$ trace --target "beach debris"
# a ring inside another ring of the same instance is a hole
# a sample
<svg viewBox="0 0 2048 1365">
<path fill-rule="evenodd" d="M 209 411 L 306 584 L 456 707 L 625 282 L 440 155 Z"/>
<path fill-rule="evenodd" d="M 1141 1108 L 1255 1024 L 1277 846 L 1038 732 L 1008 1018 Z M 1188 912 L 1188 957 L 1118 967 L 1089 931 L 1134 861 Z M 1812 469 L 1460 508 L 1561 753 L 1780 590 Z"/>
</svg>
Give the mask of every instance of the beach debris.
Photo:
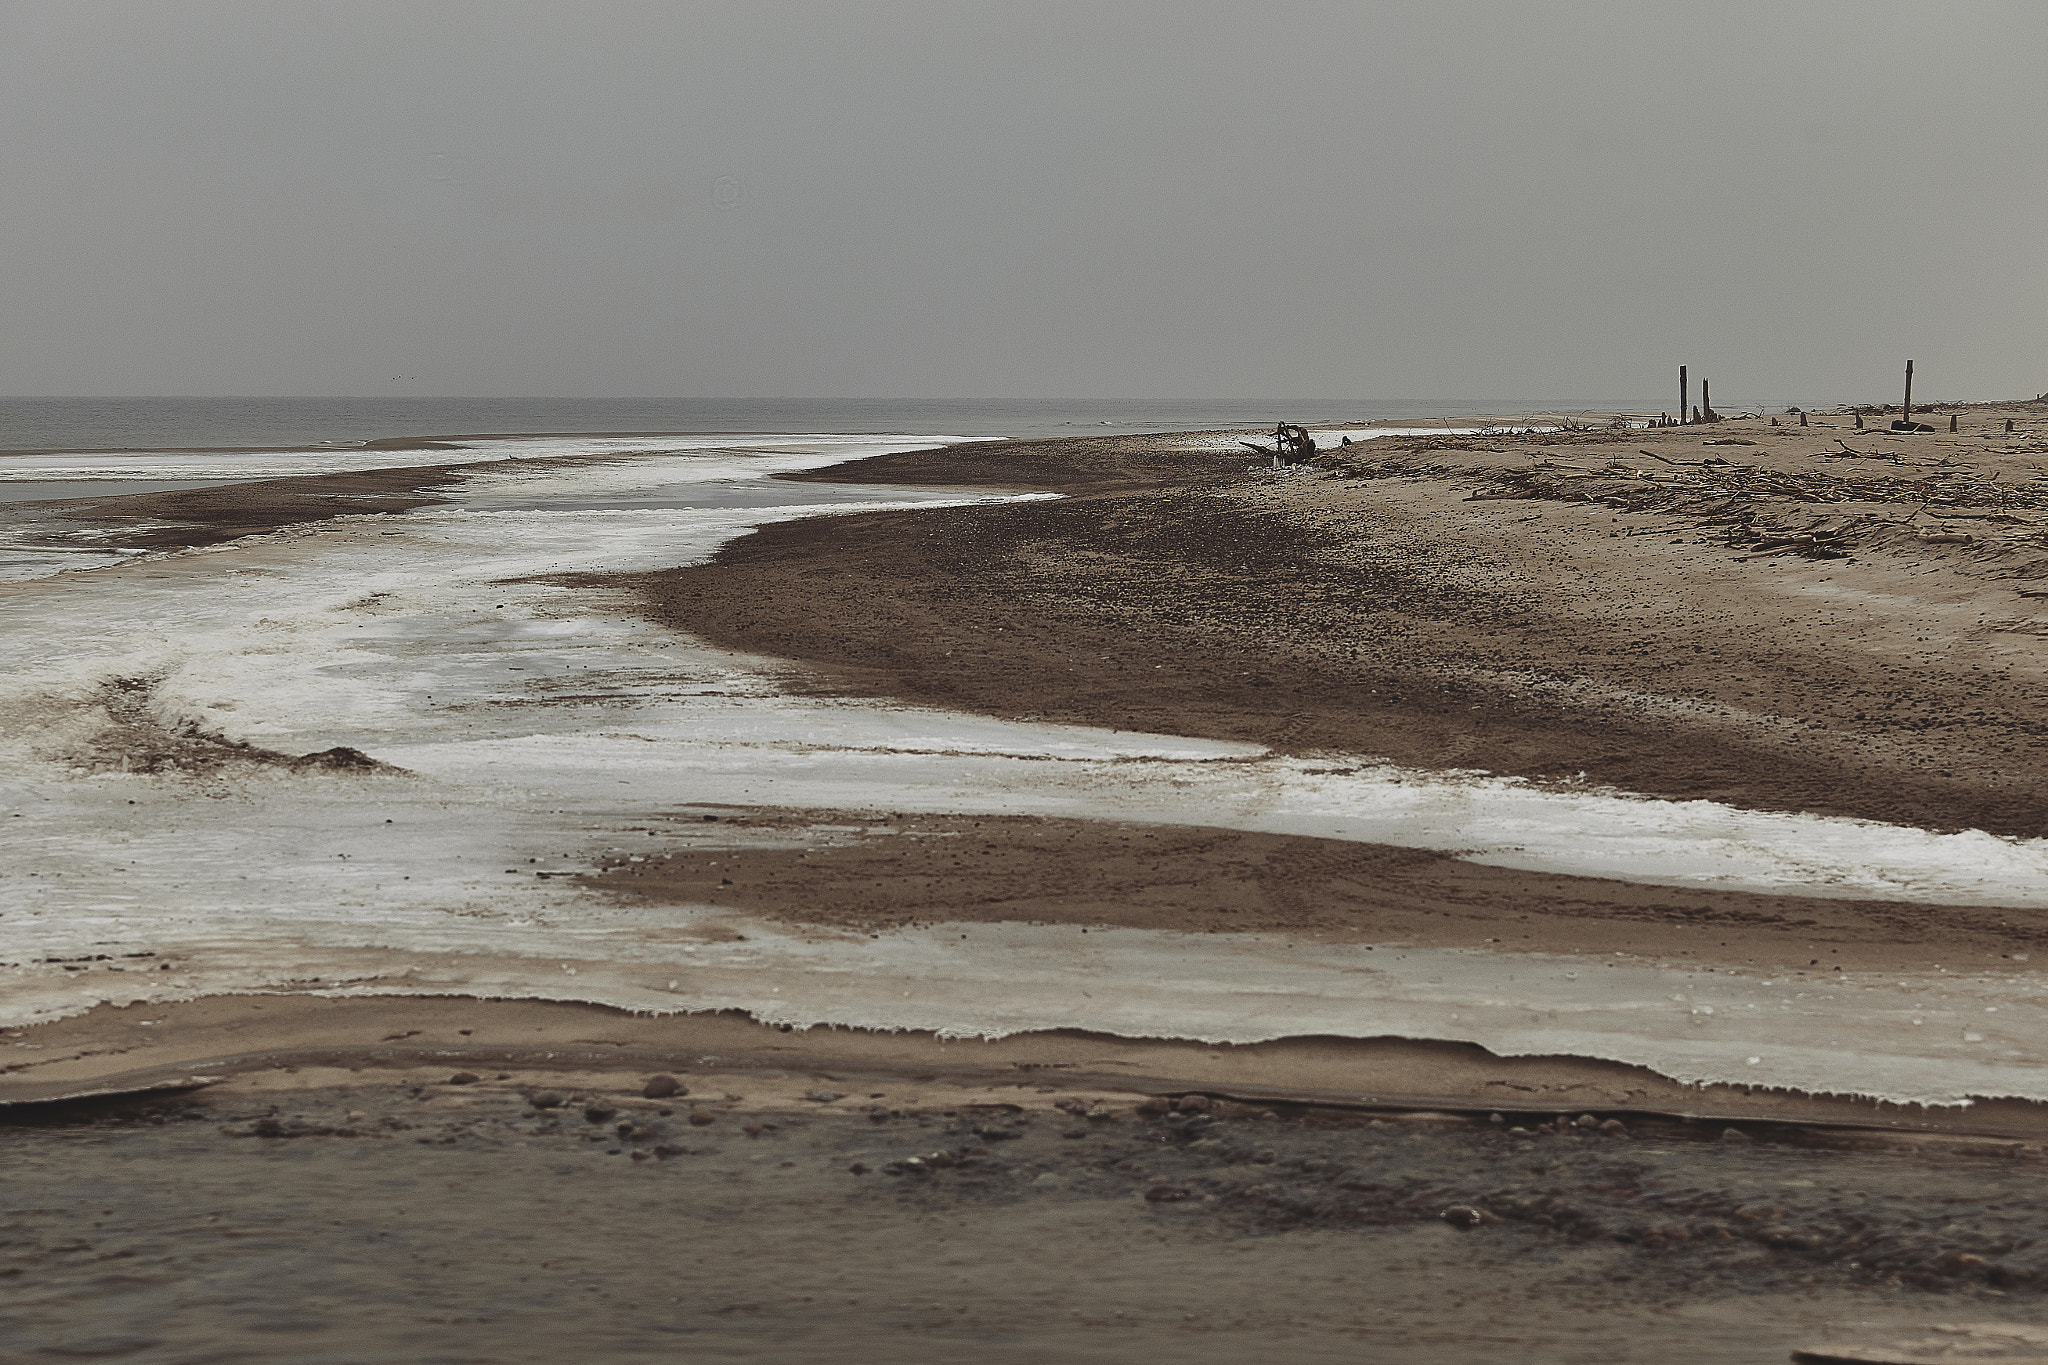
<svg viewBox="0 0 2048 1365">
<path fill-rule="evenodd" d="M 664 1073 L 650 1077 L 642 1087 L 642 1098 L 657 1099 L 689 1094 L 688 1090 L 675 1076 Z"/>
<path fill-rule="evenodd" d="M 1304 463 L 1320 453 L 1314 438 L 1304 427 L 1284 423 L 1276 424 L 1272 447 L 1241 440 L 1239 444 L 1258 453 L 1273 456 L 1274 468 L 1284 468 L 1290 463 Z"/>
</svg>

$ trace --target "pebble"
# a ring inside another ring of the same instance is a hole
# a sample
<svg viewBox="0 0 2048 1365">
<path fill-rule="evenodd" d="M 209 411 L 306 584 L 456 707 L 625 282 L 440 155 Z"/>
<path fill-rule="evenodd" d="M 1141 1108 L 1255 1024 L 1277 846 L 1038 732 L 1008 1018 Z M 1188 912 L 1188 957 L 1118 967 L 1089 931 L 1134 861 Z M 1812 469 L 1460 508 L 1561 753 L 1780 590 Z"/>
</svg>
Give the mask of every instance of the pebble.
<svg viewBox="0 0 2048 1365">
<path fill-rule="evenodd" d="M 603 1101 L 593 1101 L 584 1108 L 584 1115 L 587 1121 L 594 1123 L 602 1123 L 610 1119 L 618 1112 L 615 1106 Z"/>
<path fill-rule="evenodd" d="M 698 1109 L 691 1112 L 687 1121 L 693 1126 L 707 1126 L 715 1123 L 715 1115 L 708 1110 Z"/>
<path fill-rule="evenodd" d="M 1201 1094 L 1182 1095 L 1176 1102 L 1174 1107 L 1177 1112 L 1186 1113 L 1208 1113 L 1214 1108 L 1214 1102 L 1209 1096 Z"/>
<path fill-rule="evenodd" d="M 815 1089 L 807 1092 L 805 1096 L 806 1100 L 819 1103 L 830 1103 L 842 1098 L 841 1093 L 823 1089 Z"/>
<path fill-rule="evenodd" d="M 563 1096 L 557 1092 L 551 1091 L 543 1091 L 529 1097 L 528 1102 L 533 1109 L 540 1110 L 547 1110 L 561 1107 L 564 1102 Z"/>
<path fill-rule="evenodd" d="M 642 1097 L 650 1099 L 658 1099 L 689 1094 L 687 1088 L 681 1084 L 675 1076 L 667 1074 L 659 1074 L 649 1078 L 645 1083 L 642 1090 Z"/>
<path fill-rule="evenodd" d="M 1620 1120 L 1611 1118 L 1599 1124 L 1599 1131 L 1606 1135 L 1616 1137 L 1626 1137 L 1630 1136 L 1628 1128 Z"/>
<path fill-rule="evenodd" d="M 477 1074 L 467 1071 L 458 1071 L 450 1076 L 446 1083 L 452 1085 L 466 1085 L 478 1083 L 482 1078 Z"/>
</svg>

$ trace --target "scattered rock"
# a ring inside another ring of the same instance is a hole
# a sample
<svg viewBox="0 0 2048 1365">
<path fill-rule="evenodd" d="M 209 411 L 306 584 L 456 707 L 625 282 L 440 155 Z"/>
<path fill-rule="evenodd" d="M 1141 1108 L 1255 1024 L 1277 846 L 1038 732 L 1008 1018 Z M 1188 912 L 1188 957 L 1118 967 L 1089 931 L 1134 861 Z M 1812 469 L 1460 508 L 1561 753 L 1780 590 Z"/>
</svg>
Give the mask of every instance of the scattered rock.
<svg viewBox="0 0 2048 1365">
<path fill-rule="evenodd" d="M 564 1104 L 564 1097 L 556 1091 L 542 1091 L 528 1097 L 528 1102 L 531 1107 L 537 1110 L 549 1110 L 559 1108 Z"/>
<path fill-rule="evenodd" d="M 1139 1116 L 1147 1118 L 1157 1118 L 1173 1111 L 1174 1105 L 1170 1099 L 1163 1097 L 1151 1097 L 1139 1103 L 1135 1111 Z M 1056 1103 L 1055 1108 L 1079 1115 L 1086 1115 L 1087 1104 L 1077 1100 L 1063 1100 Z"/>
<path fill-rule="evenodd" d="M 841 1093 L 823 1089 L 814 1089 L 807 1092 L 804 1097 L 808 1101 L 819 1103 L 830 1103 L 842 1098 Z"/>
<path fill-rule="evenodd" d="M 1598 1131 L 1607 1136 L 1627 1138 L 1630 1134 L 1627 1126 L 1620 1120 L 1610 1118 L 1599 1125 Z"/>
<path fill-rule="evenodd" d="M 660 1099 L 689 1094 L 688 1090 L 675 1076 L 667 1074 L 659 1074 L 648 1078 L 642 1090 L 642 1097 L 650 1099 Z"/>
<path fill-rule="evenodd" d="M 1188 1188 L 1161 1183 L 1153 1185 L 1145 1191 L 1144 1197 L 1147 1202 L 1155 1203 L 1184 1201 L 1191 1197 L 1191 1192 Z"/>
<path fill-rule="evenodd" d="M 863 1163 L 856 1162 L 848 1167 L 849 1173 L 858 1176 L 869 1173 L 870 1168 Z"/>
<path fill-rule="evenodd" d="M 1104 1104 L 1097 1103 L 1086 1110 L 1084 1116 L 1088 1121 L 1099 1122 L 1108 1121 L 1114 1117 L 1113 1111 Z"/>
<path fill-rule="evenodd" d="M 482 1078 L 477 1074 L 467 1071 L 458 1071 L 451 1075 L 446 1083 L 452 1085 L 466 1085 L 478 1083 Z"/>
<path fill-rule="evenodd" d="M 1484 1209 L 1469 1205 L 1453 1205 L 1446 1208 L 1440 1216 L 1443 1221 L 1454 1226 L 1468 1229 L 1483 1224 L 1497 1222 L 1497 1217 Z"/>
<path fill-rule="evenodd" d="M 696 1109 L 689 1114 L 688 1119 L 689 1125 L 701 1127 L 710 1125 L 715 1122 L 715 1116 L 710 1110 Z"/>
<path fill-rule="evenodd" d="M 591 1101 L 584 1109 L 584 1116 L 590 1123 L 602 1123 L 614 1117 L 618 1112 L 616 1106 L 604 1101 Z"/>
<path fill-rule="evenodd" d="M 251 1128 L 253 1135 L 266 1138 L 281 1138 L 287 1136 L 284 1126 L 280 1121 L 274 1118 L 263 1118 L 256 1121 Z"/>
<path fill-rule="evenodd" d="M 1583 1114 L 1575 1120 L 1576 1126 L 1582 1129 L 1593 1130 L 1599 1128 L 1600 1120 L 1592 1114 Z"/>
<path fill-rule="evenodd" d="M 1749 1135 L 1733 1127 L 1723 1128 L 1718 1138 L 1720 1142 L 1728 1144 L 1749 1144 L 1754 1141 Z"/>
<path fill-rule="evenodd" d="M 1209 1113 L 1213 1107 L 1213 1101 L 1209 1096 L 1201 1094 L 1190 1094 L 1179 1097 L 1173 1108 L 1180 1113 Z"/>
</svg>

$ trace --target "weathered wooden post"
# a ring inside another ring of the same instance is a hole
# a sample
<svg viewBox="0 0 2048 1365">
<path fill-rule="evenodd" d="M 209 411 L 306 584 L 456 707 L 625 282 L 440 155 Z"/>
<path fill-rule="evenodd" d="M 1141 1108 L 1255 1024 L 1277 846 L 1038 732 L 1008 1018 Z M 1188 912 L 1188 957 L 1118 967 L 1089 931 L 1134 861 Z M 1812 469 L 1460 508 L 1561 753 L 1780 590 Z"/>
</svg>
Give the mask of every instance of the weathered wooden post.
<svg viewBox="0 0 2048 1365">
<path fill-rule="evenodd" d="M 1680 396 L 1679 413 L 1679 424 L 1684 425 L 1689 405 L 1689 386 L 1686 366 L 1682 365 L 1679 368 Z"/>
<path fill-rule="evenodd" d="M 1910 423 L 1912 412 L 1912 386 L 1914 371 L 1914 361 L 1908 360 L 1905 367 L 1905 385 L 1902 421 Z"/>
<path fill-rule="evenodd" d="M 1800 415 L 1800 420 L 1799 425 L 1806 428 L 1809 424 L 1807 415 L 1803 410 Z"/>
<path fill-rule="evenodd" d="M 1949 430 L 1952 434 L 1957 432 L 1958 426 L 1958 415 L 1952 414 L 1950 419 Z"/>
<path fill-rule="evenodd" d="M 1710 381 L 1704 377 L 1701 384 L 1702 400 L 1701 407 L 1704 414 L 1704 420 L 1710 423 L 1718 420 L 1711 405 L 1710 392 Z"/>
<path fill-rule="evenodd" d="M 1859 430 L 1863 429 L 1864 425 L 1862 414 L 1860 412 L 1855 415 L 1855 427 Z"/>
</svg>

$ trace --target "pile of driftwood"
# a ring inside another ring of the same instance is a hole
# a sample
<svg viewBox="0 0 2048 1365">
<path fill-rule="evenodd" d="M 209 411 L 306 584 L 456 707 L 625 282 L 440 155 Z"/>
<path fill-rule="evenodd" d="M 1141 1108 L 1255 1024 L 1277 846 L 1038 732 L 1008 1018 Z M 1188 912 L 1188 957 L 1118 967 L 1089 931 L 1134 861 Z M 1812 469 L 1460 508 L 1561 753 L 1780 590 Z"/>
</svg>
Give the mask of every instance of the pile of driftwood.
<svg viewBox="0 0 2048 1365">
<path fill-rule="evenodd" d="M 1303 427 L 1283 423 L 1276 426 L 1273 445 L 1269 447 L 1249 441 L 1240 441 L 1241 445 L 1256 452 L 1273 456 L 1276 466 L 1285 463 L 1304 463 L 1314 458 L 1319 452 L 1317 444 L 1309 432 Z"/>
</svg>

